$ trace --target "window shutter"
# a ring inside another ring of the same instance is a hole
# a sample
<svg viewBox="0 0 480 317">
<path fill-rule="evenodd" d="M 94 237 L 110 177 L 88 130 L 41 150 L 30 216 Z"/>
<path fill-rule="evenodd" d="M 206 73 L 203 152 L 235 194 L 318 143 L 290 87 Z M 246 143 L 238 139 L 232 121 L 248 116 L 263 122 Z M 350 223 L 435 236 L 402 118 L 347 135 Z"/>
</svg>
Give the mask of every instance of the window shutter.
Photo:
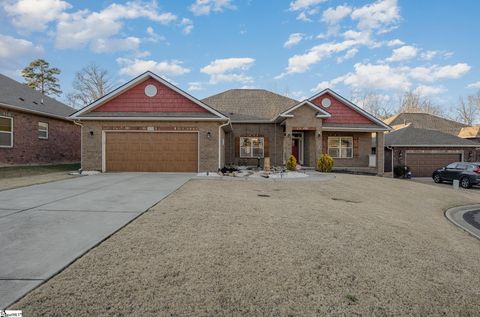
<svg viewBox="0 0 480 317">
<path fill-rule="evenodd" d="M 235 158 L 239 158 L 240 156 L 240 137 L 236 136 L 238 137 L 235 137 Z"/>
<path fill-rule="evenodd" d="M 358 144 L 359 146 L 359 138 L 357 137 L 353 137 L 353 156 L 354 158 L 358 158 L 359 156 L 359 149 Z"/>
<path fill-rule="evenodd" d="M 264 157 L 269 157 L 269 150 L 270 146 L 269 143 L 269 139 L 268 137 L 264 137 Z"/>
</svg>

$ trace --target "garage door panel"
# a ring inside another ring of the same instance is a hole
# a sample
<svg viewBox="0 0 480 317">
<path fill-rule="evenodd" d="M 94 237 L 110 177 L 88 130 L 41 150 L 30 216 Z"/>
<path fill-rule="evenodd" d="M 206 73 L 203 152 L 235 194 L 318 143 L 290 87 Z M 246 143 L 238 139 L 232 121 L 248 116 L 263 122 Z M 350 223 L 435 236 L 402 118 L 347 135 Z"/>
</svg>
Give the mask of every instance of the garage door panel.
<svg viewBox="0 0 480 317">
<path fill-rule="evenodd" d="M 439 168 L 447 165 L 453 162 L 461 161 L 461 153 L 407 153 L 406 160 L 406 164 L 410 169 L 413 177 L 427 177 L 431 176 L 434 171 Z"/>
<path fill-rule="evenodd" d="M 198 172 L 198 134 L 187 132 L 106 132 L 105 156 L 106 170 L 111 171 L 143 172 Z"/>
</svg>

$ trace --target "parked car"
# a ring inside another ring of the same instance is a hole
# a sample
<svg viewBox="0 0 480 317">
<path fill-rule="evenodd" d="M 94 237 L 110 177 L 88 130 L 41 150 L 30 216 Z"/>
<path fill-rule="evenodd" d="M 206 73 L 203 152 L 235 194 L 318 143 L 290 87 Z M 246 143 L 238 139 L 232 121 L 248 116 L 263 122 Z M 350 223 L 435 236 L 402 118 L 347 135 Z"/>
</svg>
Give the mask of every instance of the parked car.
<svg viewBox="0 0 480 317">
<path fill-rule="evenodd" d="M 433 172 L 432 177 L 435 183 L 440 183 L 444 181 L 448 181 L 459 180 L 459 185 L 463 188 L 469 188 L 473 185 L 480 184 L 480 162 L 470 163 L 472 162 L 455 162 L 448 165 Z"/>
</svg>

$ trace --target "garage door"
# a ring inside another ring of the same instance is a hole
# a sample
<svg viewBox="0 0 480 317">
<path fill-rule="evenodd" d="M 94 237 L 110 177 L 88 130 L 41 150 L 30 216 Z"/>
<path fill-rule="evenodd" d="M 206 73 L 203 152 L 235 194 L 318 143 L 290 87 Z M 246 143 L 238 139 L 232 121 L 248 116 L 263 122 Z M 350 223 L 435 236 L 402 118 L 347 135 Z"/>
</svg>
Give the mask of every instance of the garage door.
<svg viewBox="0 0 480 317">
<path fill-rule="evenodd" d="M 407 153 L 406 160 L 406 165 L 410 167 L 411 172 L 413 177 L 430 177 L 435 170 L 441 167 L 443 167 L 453 162 L 461 161 L 461 154 L 443 153 Z"/>
<path fill-rule="evenodd" d="M 198 134 L 187 132 L 106 132 L 105 137 L 105 167 L 107 172 L 116 172 L 120 171 L 133 172 L 198 172 Z"/>
</svg>

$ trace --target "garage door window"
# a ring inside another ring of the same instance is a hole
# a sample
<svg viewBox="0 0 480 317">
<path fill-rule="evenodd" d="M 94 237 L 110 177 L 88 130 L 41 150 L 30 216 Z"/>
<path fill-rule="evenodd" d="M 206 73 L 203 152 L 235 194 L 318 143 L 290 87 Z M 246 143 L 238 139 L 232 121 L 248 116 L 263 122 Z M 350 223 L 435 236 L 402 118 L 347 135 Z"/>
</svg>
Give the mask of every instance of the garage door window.
<svg viewBox="0 0 480 317">
<path fill-rule="evenodd" d="M 333 158 L 352 158 L 353 156 L 353 137 L 328 137 L 328 154 Z"/>
<path fill-rule="evenodd" d="M 0 116 L 0 148 L 9 148 L 13 147 L 13 118 Z"/>
<path fill-rule="evenodd" d="M 262 137 L 240 137 L 240 157 L 243 158 L 253 158 L 264 157 L 264 138 Z"/>
</svg>

